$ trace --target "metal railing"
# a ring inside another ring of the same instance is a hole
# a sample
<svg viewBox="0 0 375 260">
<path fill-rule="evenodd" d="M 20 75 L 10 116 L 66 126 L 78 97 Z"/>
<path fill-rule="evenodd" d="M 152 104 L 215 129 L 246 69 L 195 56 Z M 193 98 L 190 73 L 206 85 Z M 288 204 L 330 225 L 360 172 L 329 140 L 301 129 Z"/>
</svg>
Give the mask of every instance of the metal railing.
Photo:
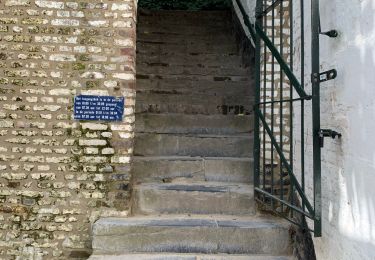
<svg viewBox="0 0 375 260">
<path fill-rule="evenodd" d="M 256 21 L 252 23 L 240 0 L 235 1 L 243 17 L 244 23 L 249 30 L 256 49 L 256 104 L 254 108 L 255 120 L 254 143 L 254 183 L 256 194 L 256 199 L 264 209 L 269 210 L 302 227 L 303 223 L 296 218 L 296 213 L 313 221 L 313 228 L 309 230 L 317 237 L 321 236 L 321 153 L 320 104 L 320 80 L 312 80 L 312 93 L 308 95 L 304 87 L 305 83 L 305 1 L 279 0 L 257 0 Z M 312 75 L 321 75 L 319 69 L 319 36 L 320 32 L 319 15 L 319 0 L 311 0 L 311 23 Z M 309 197 L 305 192 L 306 181 L 305 177 L 306 159 L 305 150 L 306 146 L 305 139 L 312 136 L 306 133 L 305 123 L 306 105 L 312 108 L 312 126 L 313 130 L 312 139 L 313 152 L 311 157 L 313 172 L 313 179 L 309 182 L 313 184 L 313 194 Z M 297 68 L 298 78 L 295 73 L 294 65 L 296 49 L 301 66 Z M 298 145 L 293 142 L 297 124 L 300 136 Z M 293 163 L 298 160 L 299 166 L 297 177 Z M 295 40 L 295 33 L 298 33 L 298 41 Z M 296 25 L 301 27 L 296 29 L 292 27 Z M 293 15 L 298 10 L 298 16 Z M 296 48 L 295 43 L 301 45 Z M 294 157 L 298 153 L 298 159 Z M 295 92 L 298 96 L 294 98 Z"/>
</svg>

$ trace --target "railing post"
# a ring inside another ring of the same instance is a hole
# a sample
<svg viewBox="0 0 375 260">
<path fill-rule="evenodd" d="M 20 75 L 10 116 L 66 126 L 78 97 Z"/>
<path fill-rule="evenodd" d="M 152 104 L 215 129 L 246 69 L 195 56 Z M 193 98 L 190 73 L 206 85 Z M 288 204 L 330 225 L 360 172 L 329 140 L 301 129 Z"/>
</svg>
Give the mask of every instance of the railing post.
<svg viewBox="0 0 375 260">
<path fill-rule="evenodd" d="M 319 76 L 317 77 L 315 76 L 320 74 L 320 41 L 319 43 L 320 27 L 319 0 L 311 0 L 311 34 L 312 40 L 311 44 L 312 66 L 312 98 L 313 132 L 313 171 L 314 193 L 314 211 L 315 215 L 314 226 L 314 236 L 319 238 L 322 234 L 322 225 L 321 216 L 322 218 L 321 203 L 321 151 L 319 134 L 320 128 L 320 85 Z"/>
<path fill-rule="evenodd" d="M 259 115 L 255 112 L 257 108 L 254 108 L 254 153 L 254 187 L 259 189 L 260 181 L 260 122 Z M 255 36 L 255 46 L 256 50 L 255 61 L 256 72 L 255 97 L 255 101 L 256 107 L 260 102 L 260 96 L 261 74 L 261 41 L 260 37 L 257 33 Z M 262 26 L 262 18 L 258 18 L 258 14 L 262 9 L 262 0 L 257 0 L 256 12 L 255 16 L 257 20 L 261 20 L 259 22 L 260 26 Z"/>
</svg>

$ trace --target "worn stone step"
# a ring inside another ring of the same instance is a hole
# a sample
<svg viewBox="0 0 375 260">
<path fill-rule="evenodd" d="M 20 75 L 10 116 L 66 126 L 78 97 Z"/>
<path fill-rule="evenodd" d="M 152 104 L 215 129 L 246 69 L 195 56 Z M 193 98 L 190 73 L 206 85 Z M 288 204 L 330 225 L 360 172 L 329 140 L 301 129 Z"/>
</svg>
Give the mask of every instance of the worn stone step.
<svg viewBox="0 0 375 260">
<path fill-rule="evenodd" d="M 163 93 L 172 93 L 177 94 L 181 93 L 186 94 L 193 94 L 220 95 L 228 95 L 237 96 L 244 95 L 249 96 L 254 94 L 255 88 L 253 79 L 246 81 L 219 81 L 203 79 L 201 80 L 196 80 L 192 77 L 186 79 L 182 79 L 182 77 L 176 78 L 164 78 L 160 79 L 149 77 L 151 78 L 137 78 L 137 92 L 148 92 Z"/>
<path fill-rule="evenodd" d="M 196 34 L 186 35 L 185 29 L 180 32 L 181 33 L 161 32 L 153 30 L 149 31 L 147 29 L 143 30 L 139 29 L 137 32 L 137 42 L 152 42 L 170 44 L 179 44 L 183 45 L 201 43 L 199 44 L 205 43 L 205 44 L 209 43 L 224 44 L 232 45 L 236 46 L 236 40 L 234 34 L 232 34 L 230 30 L 226 33 L 214 34 Z"/>
<path fill-rule="evenodd" d="M 255 77 L 252 75 L 243 76 L 223 75 L 204 75 L 200 74 L 194 75 L 173 75 L 167 74 L 137 74 L 137 79 L 142 79 L 163 80 L 169 80 L 190 81 L 194 81 L 198 82 L 201 81 L 222 82 L 240 82 L 245 83 L 250 81 Z"/>
<path fill-rule="evenodd" d="M 223 103 L 220 102 L 204 106 L 205 105 L 200 104 L 190 104 L 166 102 L 166 103 L 161 102 L 157 102 L 143 103 L 138 102 L 136 105 L 136 113 L 170 113 L 193 114 L 212 115 L 216 114 L 225 115 L 237 115 L 244 114 L 248 115 L 252 113 L 252 105 L 244 105 L 236 103 L 237 104 Z"/>
<path fill-rule="evenodd" d="M 143 113 L 147 112 L 152 113 L 172 113 L 195 114 L 203 114 L 207 115 L 214 114 L 250 114 L 253 108 L 254 100 L 254 96 L 222 96 L 177 94 L 172 94 L 141 92 L 137 92 L 136 113 Z"/>
<path fill-rule="evenodd" d="M 195 81 L 178 82 L 178 80 L 176 84 L 172 81 L 163 80 L 159 80 L 139 79 L 137 86 L 137 93 L 156 94 L 163 94 L 186 95 L 209 96 L 218 96 L 222 97 L 229 96 L 254 96 L 254 86 L 252 82 L 247 82 L 243 84 L 236 82 L 212 82 L 208 81 L 204 82 L 193 82 Z"/>
<path fill-rule="evenodd" d="M 166 61 L 171 61 L 169 60 L 183 62 L 184 60 L 189 61 L 194 61 L 198 63 L 200 63 L 208 61 L 208 62 L 217 64 L 221 62 L 222 61 L 238 61 L 238 62 L 242 60 L 242 56 L 238 53 L 209 53 L 197 55 L 197 54 L 193 52 L 191 53 L 175 53 L 165 54 L 165 56 L 161 56 L 156 53 L 155 54 L 149 53 L 151 59 L 156 58 L 154 57 L 162 59 L 165 58 Z M 142 53 L 138 53 L 139 58 L 146 58 L 147 54 Z"/>
<path fill-rule="evenodd" d="M 233 24 L 227 22 L 211 21 L 190 21 L 183 18 L 177 18 L 181 20 L 177 25 L 176 22 L 166 20 L 164 21 L 159 21 L 155 19 L 142 18 L 138 21 L 144 21 L 138 23 L 139 25 L 137 28 L 137 33 L 141 34 L 152 33 L 165 34 L 170 35 L 170 37 L 186 34 L 191 37 L 198 37 L 202 36 L 211 35 L 220 30 L 225 33 L 231 35 L 234 30 Z"/>
<path fill-rule="evenodd" d="M 249 217 L 243 218 L 239 217 L 215 216 L 210 217 L 198 216 L 159 216 L 143 217 L 134 217 L 121 219 L 115 218 L 104 218 L 97 221 L 93 227 L 93 246 L 94 254 L 102 254 L 109 253 L 116 254 L 158 252 L 183 253 L 200 253 L 217 254 L 221 253 L 232 254 L 255 254 L 278 255 L 287 255 L 291 254 L 291 249 L 289 235 L 289 224 L 282 220 L 269 217 Z"/>
<path fill-rule="evenodd" d="M 253 136 L 249 134 L 247 135 L 230 135 L 226 136 L 222 135 L 205 135 L 161 134 L 137 133 L 135 139 L 134 156 L 191 156 L 214 157 L 249 157 L 252 155 L 253 141 Z"/>
<path fill-rule="evenodd" d="M 158 11 L 154 10 L 150 11 L 140 9 L 138 13 L 139 15 L 140 25 L 145 24 L 154 24 L 159 25 L 159 24 L 182 25 L 186 24 L 191 25 L 191 24 L 202 25 L 208 25 L 206 26 L 215 25 L 223 25 L 232 23 L 231 17 L 232 17 L 231 11 L 224 10 L 224 11 L 219 10 L 201 11 L 195 11 L 173 10 L 174 11 L 166 10 L 162 10 Z"/>
<path fill-rule="evenodd" d="M 232 28 L 234 27 L 231 14 L 227 15 L 228 14 L 223 14 L 222 19 L 210 14 L 210 12 L 201 13 L 197 12 L 193 12 L 196 14 L 192 16 L 188 15 L 190 14 L 184 15 L 176 14 L 159 16 L 154 14 L 150 15 L 140 15 L 139 18 L 138 27 L 142 28 L 147 27 L 169 26 L 170 27 L 204 27 L 208 28 L 227 27 Z"/>
<path fill-rule="evenodd" d="M 232 44 L 236 43 L 234 35 L 230 34 L 217 34 L 195 35 L 191 35 L 190 37 L 186 37 L 184 30 L 180 33 L 175 33 L 171 34 L 170 32 L 151 32 L 151 33 L 147 30 L 138 29 L 137 34 L 137 41 L 144 42 L 151 42 L 153 41 L 171 43 L 178 43 L 185 44 L 188 42 L 198 41 L 201 42 L 216 42 Z"/>
<path fill-rule="evenodd" d="M 134 202 L 132 210 L 134 214 L 142 214 L 146 215 L 155 214 L 215 214 L 238 215 L 250 215 L 255 214 L 254 197 L 253 186 L 248 184 L 217 183 L 209 182 L 190 182 L 188 183 L 145 183 L 135 186 L 133 196 Z"/>
<path fill-rule="evenodd" d="M 145 63 L 141 63 L 138 60 L 138 67 L 137 74 L 159 74 L 182 75 L 219 75 L 242 76 L 246 76 L 250 74 L 249 69 L 240 67 L 239 66 L 235 67 L 219 67 L 221 66 L 204 67 L 204 65 L 198 66 L 199 65 L 190 66 L 184 65 L 186 64 L 180 65 L 175 65 L 171 64 L 171 65 L 164 63 L 153 63 L 148 61 Z"/>
<path fill-rule="evenodd" d="M 135 183 L 146 182 L 154 182 L 158 183 L 169 182 L 174 182 L 182 180 L 189 181 L 225 182 L 234 183 L 253 183 L 253 158 L 231 158 L 209 157 L 139 157 L 135 156 L 133 163 L 133 179 Z"/>
<path fill-rule="evenodd" d="M 169 78 L 165 79 L 157 79 L 155 78 L 147 79 L 137 78 L 137 92 L 143 92 L 173 94 L 190 94 L 201 95 L 224 96 L 239 96 L 243 95 L 248 96 L 253 96 L 255 91 L 255 86 L 253 80 L 247 81 L 225 81 L 195 80 L 193 79 L 185 80 Z"/>
<path fill-rule="evenodd" d="M 170 80 L 193 81 L 204 81 L 225 82 L 247 82 L 254 78 L 254 75 L 250 74 L 250 75 L 243 76 L 225 75 L 224 74 L 218 75 L 208 75 L 200 74 L 192 75 L 194 74 L 188 75 L 182 75 L 164 74 L 158 73 L 160 74 L 137 74 L 137 79 L 147 79 L 166 80 Z"/>
<path fill-rule="evenodd" d="M 204 12 L 206 13 L 198 12 L 194 11 L 195 15 L 191 16 L 190 14 L 184 15 L 177 14 L 175 15 L 171 14 L 161 16 L 157 15 L 146 16 L 142 15 L 139 16 L 139 21 L 142 21 L 139 26 L 156 26 L 160 25 L 181 27 L 190 26 L 199 26 L 208 28 L 225 26 L 229 27 L 233 27 L 232 20 L 225 20 L 233 17 L 230 15 L 225 14 L 221 19 L 214 15 L 210 15 L 210 12 Z"/>
<path fill-rule="evenodd" d="M 189 44 L 184 45 L 161 42 L 137 42 L 138 53 L 199 53 L 213 54 L 226 53 L 238 53 L 238 48 L 235 44 L 215 43 L 211 43 L 193 42 Z"/>
<path fill-rule="evenodd" d="M 159 114 L 145 113 L 145 114 L 136 114 L 136 124 L 135 131 L 141 133 L 157 133 L 164 134 L 168 133 L 185 134 L 213 134 L 218 135 L 222 134 L 226 135 L 231 134 L 252 133 L 254 127 L 253 124 L 253 115 L 241 115 L 237 116 L 229 115 L 201 115 L 171 114 Z"/>
<path fill-rule="evenodd" d="M 184 34 L 192 37 L 197 36 L 201 36 L 209 34 L 214 34 L 218 32 L 222 33 L 222 35 L 224 31 L 227 34 L 231 35 L 231 32 L 234 31 L 232 23 L 222 22 L 203 22 L 199 23 L 191 21 L 186 20 L 183 18 L 179 18 L 181 23 L 172 23 L 167 20 L 161 21 L 156 21 L 152 19 L 143 19 L 144 22 L 140 22 L 137 28 L 137 33 L 159 33 L 168 34 L 172 36 Z"/>
<path fill-rule="evenodd" d="M 149 66 L 154 65 L 167 66 L 165 65 L 174 66 L 195 66 L 216 67 L 231 68 L 229 67 L 244 68 L 241 59 L 238 55 L 232 54 L 227 55 L 222 53 L 220 54 L 207 54 L 195 55 L 195 53 L 176 53 L 160 55 L 159 53 L 145 53 L 137 52 L 137 62 L 138 66 L 142 66 L 146 65 Z M 252 67 L 247 69 L 252 70 Z"/>
<path fill-rule="evenodd" d="M 259 255 L 240 255 L 218 254 L 211 255 L 209 254 L 189 254 L 157 253 L 152 253 L 148 254 L 133 254 L 111 255 L 94 255 L 89 258 L 89 260 L 150 260 L 290 260 L 295 259 L 290 256 L 281 256 Z"/>
<path fill-rule="evenodd" d="M 184 34 L 188 36 L 198 36 L 210 34 L 221 33 L 225 33 L 230 35 L 234 30 L 233 24 L 227 23 L 202 22 L 198 24 L 195 22 L 184 21 L 184 19 L 180 17 L 181 23 L 177 24 L 169 23 L 166 21 L 159 22 L 155 22 L 152 20 L 145 19 L 145 22 L 141 22 L 137 29 L 137 33 L 164 33 L 172 35 L 170 36 Z"/>
<path fill-rule="evenodd" d="M 142 36 L 147 35 L 155 35 L 157 36 L 151 40 L 153 41 L 158 39 L 162 39 L 164 41 L 167 37 L 171 38 L 176 37 L 177 39 L 181 39 L 181 41 L 185 42 L 192 40 L 193 41 L 195 40 L 202 43 L 207 41 L 211 35 L 212 43 L 220 43 L 219 40 L 223 38 L 223 42 L 227 42 L 231 44 L 236 44 L 234 30 L 232 25 L 226 25 L 210 26 L 212 27 L 201 25 L 192 26 L 188 25 L 178 26 L 159 24 L 161 25 L 153 24 L 151 25 L 142 25 L 137 28 L 137 34 Z M 169 43 L 176 42 L 172 40 L 168 40 Z M 185 37 L 184 41 L 182 39 Z M 232 41 L 229 40 L 232 39 Z"/>
</svg>

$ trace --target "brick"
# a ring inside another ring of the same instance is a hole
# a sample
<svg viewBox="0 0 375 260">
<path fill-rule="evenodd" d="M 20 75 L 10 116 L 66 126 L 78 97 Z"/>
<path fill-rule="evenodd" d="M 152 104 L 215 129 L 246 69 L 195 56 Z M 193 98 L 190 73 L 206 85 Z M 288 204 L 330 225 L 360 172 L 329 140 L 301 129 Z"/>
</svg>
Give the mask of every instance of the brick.
<svg viewBox="0 0 375 260">
<path fill-rule="evenodd" d="M 64 2 L 51 1 L 41 0 L 36 0 L 35 3 L 37 7 L 46 8 L 62 9 L 64 6 Z"/>
<path fill-rule="evenodd" d="M 74 55 L 62 54 L 52 54 L 54 55 L 50 55 L 49 59 L 52 61 L 76 61 L 76 59 Z"/>
<path fill-rule="evenodd" d="M 5 2 L 5 6 L 11 7 L 14 6 L 29 6 L 31 5 L 31 1 L 29 0 L 8 0 L 6 1 Z"/>
<path fill-rule="evenodd" d="M 85 129 L 97 131 L 104 131 L 108 129 L 108 125 L 104 124 L 88 123 L 83 123 L 82 125 L 82 129 Z"/>
<path fill-rule="evenodd" d="M 85 148 L 84 151 L 85 155 L 86 154 L 92 155 L 99 154 L 99 150 L 98 148 L 88 147 L 90 148 Z"/>
<path fill-rule="evenodd" d="M 65 19 L 53 19 L 51 22 L 52 25 L 59 26 L 79 26 L 80 23 L 79 20 Z"/>
<path fill-rule="evenodd" d="M 82 146 L 103 146 L 107 145 L 107 141 L 106 140 L 96 139 L 90 139 L 92 140 L 88 139 L 87 140 L 83 139 L 80 139 L 79 141 L 79 145 Z"/>
<path fill-rule="evenodd" d="M 12 128 L 14 125 L 13 121 L 5 120 L 0 120 L 0 128 Z"/>
<path fill-rule="evenodd" d="M 110 155 L 115 154 L 115 150 L 112 148 L 106 148 L 102 149 L 101 153 L 104 155 Z"/>
</svg>

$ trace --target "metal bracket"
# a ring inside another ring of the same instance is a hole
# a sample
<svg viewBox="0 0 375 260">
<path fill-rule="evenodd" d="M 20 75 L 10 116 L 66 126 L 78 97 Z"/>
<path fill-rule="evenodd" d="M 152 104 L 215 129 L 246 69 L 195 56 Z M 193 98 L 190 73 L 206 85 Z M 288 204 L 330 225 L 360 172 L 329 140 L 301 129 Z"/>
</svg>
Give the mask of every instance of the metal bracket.
<svg viewBox="0 0 375 260">
<path fill-rule="evenodd" d="M 333 139 L 337 138 L 335 137 L 341 138 L 342 134 L 330 129 L 320 129 L 318 133 L 320 141 L 320 147 L 323 148 L 324 146 L 324 139 L 325 137 L 329 137 Z"/>
<path fill-rule="evenodd" d="M 324 32 L 320 32 L 320 34 L 327 36 L 331 38 L 335 38 L 338 37 L 338 31 L 336 30 L 329 30 L 331 31 Z"/>
<path fill-rule="evenodd" d="M 334 79 L 337 77 L 337 70 L 333 69 L 332 70 L 326 71 L 319 74 L 318 73 L 314 73 L 312 76 L 313 83 L 314 82 L 319 82 L 319 83 Z"/>
</svg>

